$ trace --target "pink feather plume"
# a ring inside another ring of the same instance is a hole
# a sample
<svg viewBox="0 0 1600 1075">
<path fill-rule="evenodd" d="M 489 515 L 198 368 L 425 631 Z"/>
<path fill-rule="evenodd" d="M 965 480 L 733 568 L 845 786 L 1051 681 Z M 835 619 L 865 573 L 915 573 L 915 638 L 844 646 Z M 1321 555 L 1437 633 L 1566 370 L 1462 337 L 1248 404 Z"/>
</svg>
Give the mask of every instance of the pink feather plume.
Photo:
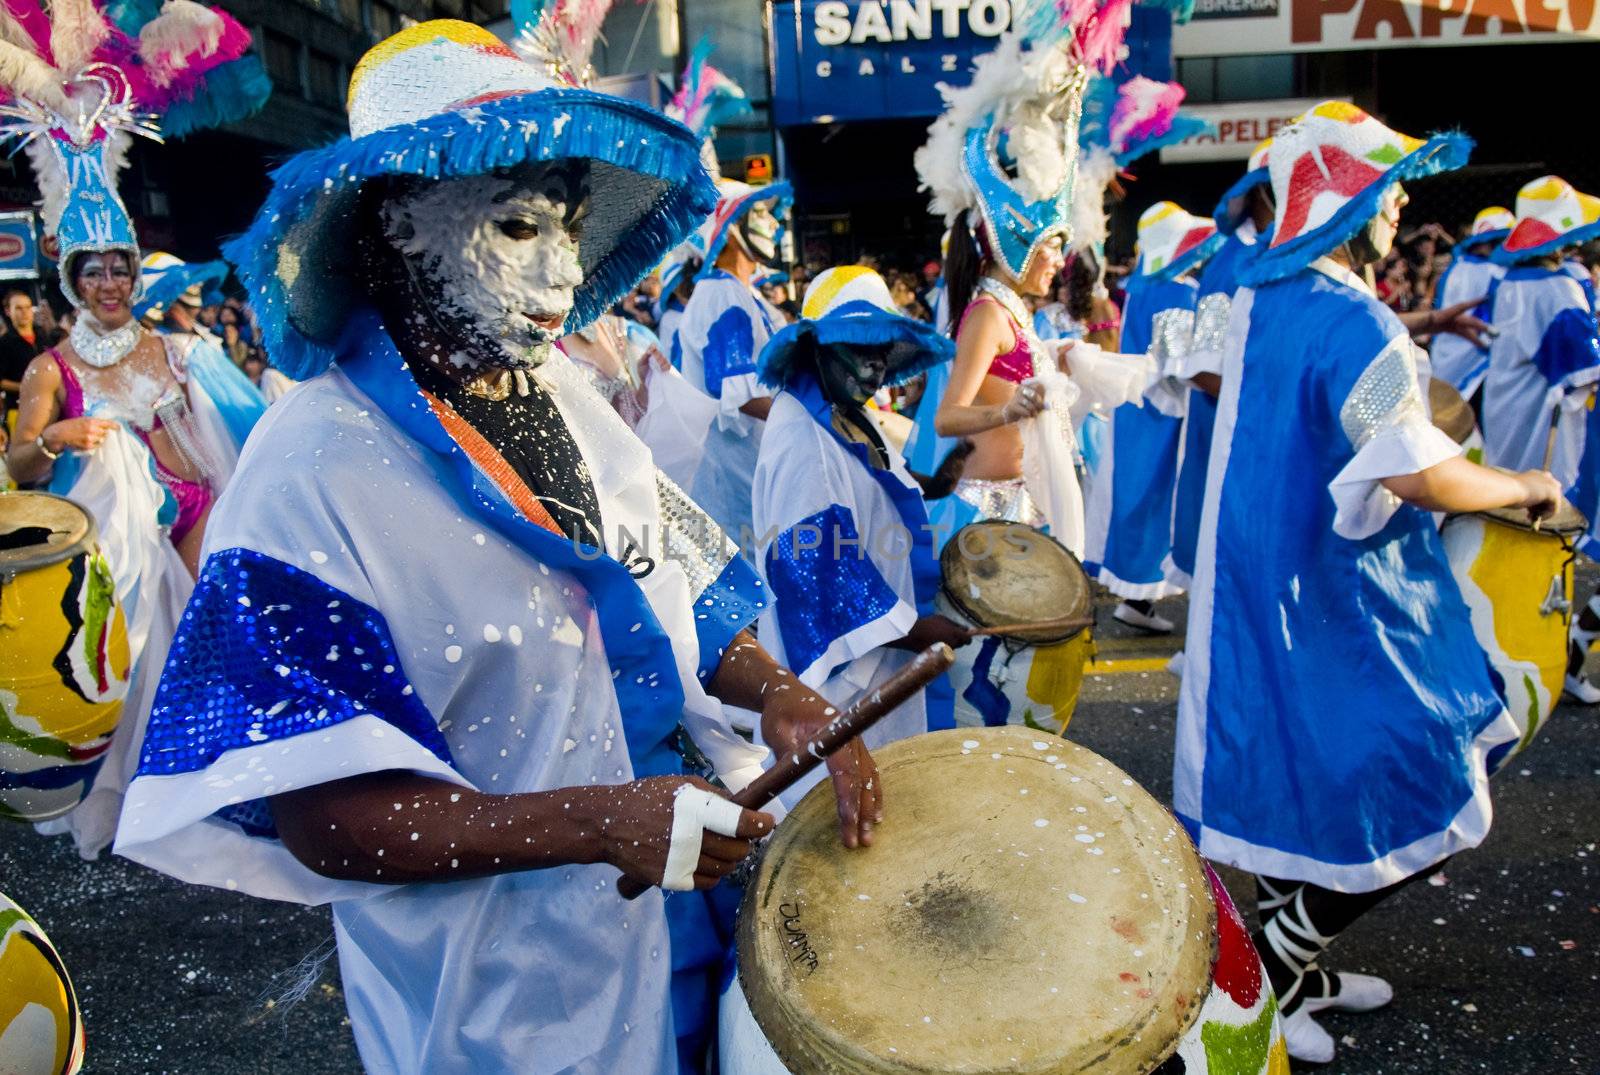
<svg viewBox="0 0 1600 1075">
<path fill-rule="evenodd" d="M 1120 87 L 1118 100 L 1109 123 L 1109 140 L 1114 152 L 1120 153 L 1129 145 L 1163 135 L 1169 130 L 1185 95 L 1185 88 L 1176 82 L 1166 83 L 1136 75 Z"/>
</svg>

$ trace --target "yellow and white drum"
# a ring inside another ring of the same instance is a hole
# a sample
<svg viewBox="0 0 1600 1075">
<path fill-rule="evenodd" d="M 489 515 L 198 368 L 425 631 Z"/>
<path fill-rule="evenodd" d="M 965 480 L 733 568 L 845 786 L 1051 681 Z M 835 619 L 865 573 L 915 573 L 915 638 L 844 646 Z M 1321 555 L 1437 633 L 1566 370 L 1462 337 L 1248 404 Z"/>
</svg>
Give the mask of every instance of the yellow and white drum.
<svg viewBox="0 0 1600 1075">
<path fill-rule="evenodd" d="M 1021 523 L 990 520 L 962 526 L 945 545 L 940 556 L 942 587 L 937 600 L 938 610 L 964 626 L 986 628 L 1055 623 L 1065 619 L 1085 619 L 1093 613 L 1091 582 L 1075 555 L 1045 533 Z M 1048 626 L 980 638 L 956 651 L 957 659 L 949 674 L 955 697 L 955 720 L 960 725 L 974 727 L 1014 724 L 1054 734 L 1063 731 L 1072 717 L 1094 647 L 1089 628 Z"/>
<path fill-rule="evenodd" d="M 1238 916 L 1220 936 L 1234 946 L 1219 959 L 1219 910 L 1212 878 L 1173 816 L 1118 768 L 1085 748 L 1020 728 L 954 729 L 901 740 L 876 752 L 888 812 L 870 848 L 848 852 L 840 846 L 831 791 L 817 788 L 778 826 L 746 891 L 737 927 L 738 985 L 723 998 L 720 1069 L 728 1075 L 777 1075 L 784 1072 L 1148 1073 L 1176 1054 L 1192 1072 L 1286 1072 L 1274 1003 Z"/>
<path fill-rule="evenodd" d="M 1502 690 L 1509 712 L 1523 732 L 1516 752 L 1526 748 L 1559 699 L 1563 688 L 1572 610 L 1574 543 L 1587 527 L 1587 519 L 1565 500 L 1558 512 L 1534 528 L 1523 509 L 1505 509 L 1448 517 L 1441 532 L 1451 569 L 1470 611 L 1473 631 L 1503 683 Z"/>
<path fill-rule="evenodd" d="M 75 994 L 62 960 L 40 926 L 8 897 L 0 893 L 0 1071 L 12 1075 L 72 1075 L 81 1069 L 85 1048 L 84 1028 Z"/>
<path fill-rule="evenodd" d="M 77 805 L 90 789 L 120 718 L 128 683 L 130 660 L 124 618 L 116 601 L 111 571 L 98 548 L 93 520 L 74 502 L 45 493 L 21 492 L 0 495 L 0 817 L 37 822 L 63 815 Z"/>
</svg>

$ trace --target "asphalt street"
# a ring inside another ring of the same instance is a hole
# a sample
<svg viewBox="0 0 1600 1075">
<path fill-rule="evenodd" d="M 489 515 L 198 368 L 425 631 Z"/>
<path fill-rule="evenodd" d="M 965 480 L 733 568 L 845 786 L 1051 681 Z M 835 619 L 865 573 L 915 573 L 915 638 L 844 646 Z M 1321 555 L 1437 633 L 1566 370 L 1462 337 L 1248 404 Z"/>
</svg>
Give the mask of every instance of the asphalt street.
<svg viewBox="0 0 1600 1075">
<path fill-rule="evenodd" d="M 1376 1014 L 1325 1017 L 1340 1046 L 1334 1063 L 1322 1071 L 1344 1075 L 1451 1075 L 1472 1072 L 1527 1075 L 1600 1071 L 1600 711 L 1563 706 L 1530 751 L 1496 780 L 1494 828 L 1483 847 L 1455 859 L 1434 883 L 1415 885 L 1341 936 L 1328 961 L 1331 966 L 1382 974 L 1396 985 L 1396 1002 Z M 61 840 L 46 840 L 21 827 L 0 828 L 0 887 L 38 918 L 59 949 L 76 985 L 88 1027 L 88 1072 L 283 1073 L 314 1075 L 360 1071 L 333 960 L 296 1004 L 283 998 L 304 976 L 298 971 L 332 943 L 327 910 L 261 901 L 222 891 L 187 887 L 116 857 L 82 863 Z M 1176 645 L 1170 638 L 1140 638 L 1111 621 L 1102 603 L 1099 674 L 1090 678 L 1068 736 L 1116 761 L 1161 799 L 1168 800 L 1178 681 L 1160 667 Z M 1242 874 L 1223 872 L 1242 909 L 1250 907 L 1251 890 Z M 1161 610 L 1182 620 L 1182 599 L 1162 603 Z M 1595 575 L 1587 572 L 1580 592 L 1591 591 Z"/>
</svg>

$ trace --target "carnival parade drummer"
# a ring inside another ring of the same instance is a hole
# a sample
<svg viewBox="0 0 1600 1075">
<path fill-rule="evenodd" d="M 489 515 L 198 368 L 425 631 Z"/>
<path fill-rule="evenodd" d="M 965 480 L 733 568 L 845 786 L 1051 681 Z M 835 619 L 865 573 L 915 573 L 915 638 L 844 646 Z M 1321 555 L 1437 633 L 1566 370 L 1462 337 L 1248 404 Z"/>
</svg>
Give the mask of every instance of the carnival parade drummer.
<svg viewBox="0 0 1600 1075">
<path fill-rule="evenodd" d="M 691 489 L 697 503 L 737 541 L 750 526 L 751 485 L 764 423 L 772 401 L 757 383 L 756 362 L 762 348 L 786 320 L 754 286 L 761 270 L 777 262 L 784 213 L 790 196 L 788 184 L 776 183 L 758 189 L 732 180 L 721 180 L 719 201 L 710 221 L 703 266 L 682 315 L 674 348 L 687 381 L 719 403 L 717 417 L 707 432 L 705 455 L 717 467 Z"/>
<path fill-rule="evenodd" d="M 1582 509 L 1593 514 L 1600 500 L 1592 491 L 1600 486 L 1600 444 L 1589 444 L 1595 386 L 1600 382 L 1600 342 L 1592 299 L 1565 264 L 1567 252 L 1600 233 L 1600 199 L 1578 191 L 1560 177 L 1546 176 L 1526 184 L 1517 194 L 1515 223 L 1492 257 L 1505 271 L 1495 288 L 1488 315 L 1498 334 L 1490 346 L 1483 392 L 1482 419 L 1486 463 L 1512 468 L 1545 464 Z M 1587 607 L 1573 620 L 1564 693 L 1582 704 L 1600 704 L 1600 690 L 1581 675 L 1588 650 L 1600 632 L 1600 611 Z"/>
<path fill-rule="evenodd" d="M 1434 306 L 1442 308 L 1465 302 L 1482 305 L 1483 316 L 1488 314 L 1487 299 L 1505 273 L 1505 266 L 1496 263 L 1491 256 L 1495 247 L 1508 236 L 1515 220 L 1511 210 L 1492 205 L 1478 213 L 1435 289 Z M 1471 401 L 1481 387 L 1489 365 L 1489 350 L 1487 346 L 1457 335 L 1441 335 L 1433 341 L 1429 353 L 1432 374 L 1454 387 L 1463 399 Z"/>
<path fill-rule="evenodd" d="M 1223 242 L 1213 221 L 1191 215 L 1172 202 L 1160 202 L 1146 210 L 1138 220 L 1139 258 L 1128 288 L 1120 347 L 1127 352 L 1152 356 L 1161 378 L 1150 388 L 1150 405 L 1125 404 L 1111 413 L 1109 433 L 1096 470 L 1090 496 L 1087 559 L 1091 574 L 1122 600 L 1112 615 L 1122 623 L 1153 633 L 1170 633 L 1175 625 L 1154 611 L 1152 602 L 1182 590 L 1168 575 L 1172 536 L 1171 523 L 1188 386 L 1183 365 L 1192 347 L 1198 291 L 1195 275 Z"/>
<path fill-rule="evenodd" d="M 755 475 L 753 511 L 756 532 L 768 543 L 758 551 L 770 598 L 759 633 L 774 657 L 836 705 L 876 686 L 934 641 L 960 647 L 971 639 L 968 631 L 932 608 L 941 577 L 921 488 L 894 446 L 886 441 L 864 404 L 883 386 L 902 382 L 936 363 L 948 361 L 954 345 L 930 326 L 898 314 L 884 280 L 869 268 L 850 266 L 825 270 L 807 288 L 801 321 L 780 331 L 761 354 L 761 383 L 776 391 Z M 946 693 L 927 691 L 900 707 L 865 737 L 872 746 L 954 724 Z"/>
<path fill-rule="evenodd" d="M 1456 134 L 1421 141 L 1394 132 L 1352 105 L 1327 101 L 1278 132 L 1269 155 L 1276 214 L 1273 239 L 1248 268 L 1234 305 L 1208 482 L 1180 703 L 1175 769 L 1175 806 L 1206 856 L 1256 873 L 1264 899 L 1257 943 L 1282 1006 L 1291 1056 L 1324 1063 L 1334 1055 L 1334 1041 L 1313 1017 L 1323 1010 L 1367 1010 L 1388 1002 L 1393 990 L 1380 979 L 1325 969 L 1322 954 L 1345 928 L 1388 896 L 1485 837 L 1490 821 L 1489 772 L 1519 736 L 1489 674 L 1429 512 L 1522 507 L 1537 515 L 1553 510 L 1561 491 L 1548 472 L 1495 472 L 1461 459 L 1459 447 L 1429 424 L 1407 330 L 1374 296 L 1360 272 L 1392 247 L 1405 197 L 1401 182 L 1463 164 L 1471 142 Z"/>
<path fill-rule="evenodd" d="M 762 587 L 730 542 L 655 470 L 645 449 L 552 342 L 605 309 L 711 210 L 715 197 L 692 136 L 676 123 L 627 100 L 561 89 L 536 67 L 472 24 L 437 20 L 410 27 L 371 50 L 352 76 L 349 138 L 286 165 L 252 229 L 229 249 L 267 320 L 268 348 L 304 384 L 270 410 L 212 519 L 204 567 L 161 691 L 122 823 L 120 853 L 189 881 L 306 903 L 332 902 L 351 1023 L 364 1064 L 373 1070 L 451 1072 L 697 1070 L 725 951 L 700 893 L 624 901 L 612 895 L 617 874 L 678 890 L 711 888 L 773 823 L 683 774 L 681 730 L 730 789 L 752 780 L 766 755 L 727 725 L 721 702 L 758 712 L 766 742 L 796 749 L 835 712 L 740 631 L 760 608 Z M 846 844 L 866 843 L 880 814 L 870 758 L 857 742 L 831 758 Z M 284 248 L 298 251 L 299 272 L 280 276 Z"/>
</svg>

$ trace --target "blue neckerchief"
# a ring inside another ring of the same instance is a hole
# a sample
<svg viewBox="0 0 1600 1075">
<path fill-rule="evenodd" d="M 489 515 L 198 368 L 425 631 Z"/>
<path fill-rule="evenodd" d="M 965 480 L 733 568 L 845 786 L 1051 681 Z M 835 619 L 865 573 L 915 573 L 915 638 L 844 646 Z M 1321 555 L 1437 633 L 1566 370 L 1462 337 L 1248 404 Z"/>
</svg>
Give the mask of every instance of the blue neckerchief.
<svg viewBox="0 0 1600 1075">
<path fill-rule="evenodd" d="M 941 584 L 941 572 L 932 548 L 932 537 L 926 506 L 919 488 L 909 486 L 893 471 L 873 465 L 866 446 L 846 440 L 835 431 L 832 424 L 832 407 L 814 376 L 801 373 L 785 388 L 804 406 L 818 426 L 858 462 L 886 492 L 912 540 L 910 552 L 915 597 L 919 614 L 927 615 L 933 612 L 933 602 Z"/>
<path fill-rule="evenodd" d="M 430 468 L 464 510 L 489 524 L 545 567 L 570 574 L 584 587 L 596 612 L 636 777 L 680 772 L 680 760 L 670 746 L 685 702 L 672 645 L 638 583 L 619 562 L 592 547 L 579 545 L 525 518 L 478 468 L 439 423 L 375 311 L 362 307 L 350 319 L 335 349 L 339 367 L 401 430 L 431 452 Z"/>
</svg>

